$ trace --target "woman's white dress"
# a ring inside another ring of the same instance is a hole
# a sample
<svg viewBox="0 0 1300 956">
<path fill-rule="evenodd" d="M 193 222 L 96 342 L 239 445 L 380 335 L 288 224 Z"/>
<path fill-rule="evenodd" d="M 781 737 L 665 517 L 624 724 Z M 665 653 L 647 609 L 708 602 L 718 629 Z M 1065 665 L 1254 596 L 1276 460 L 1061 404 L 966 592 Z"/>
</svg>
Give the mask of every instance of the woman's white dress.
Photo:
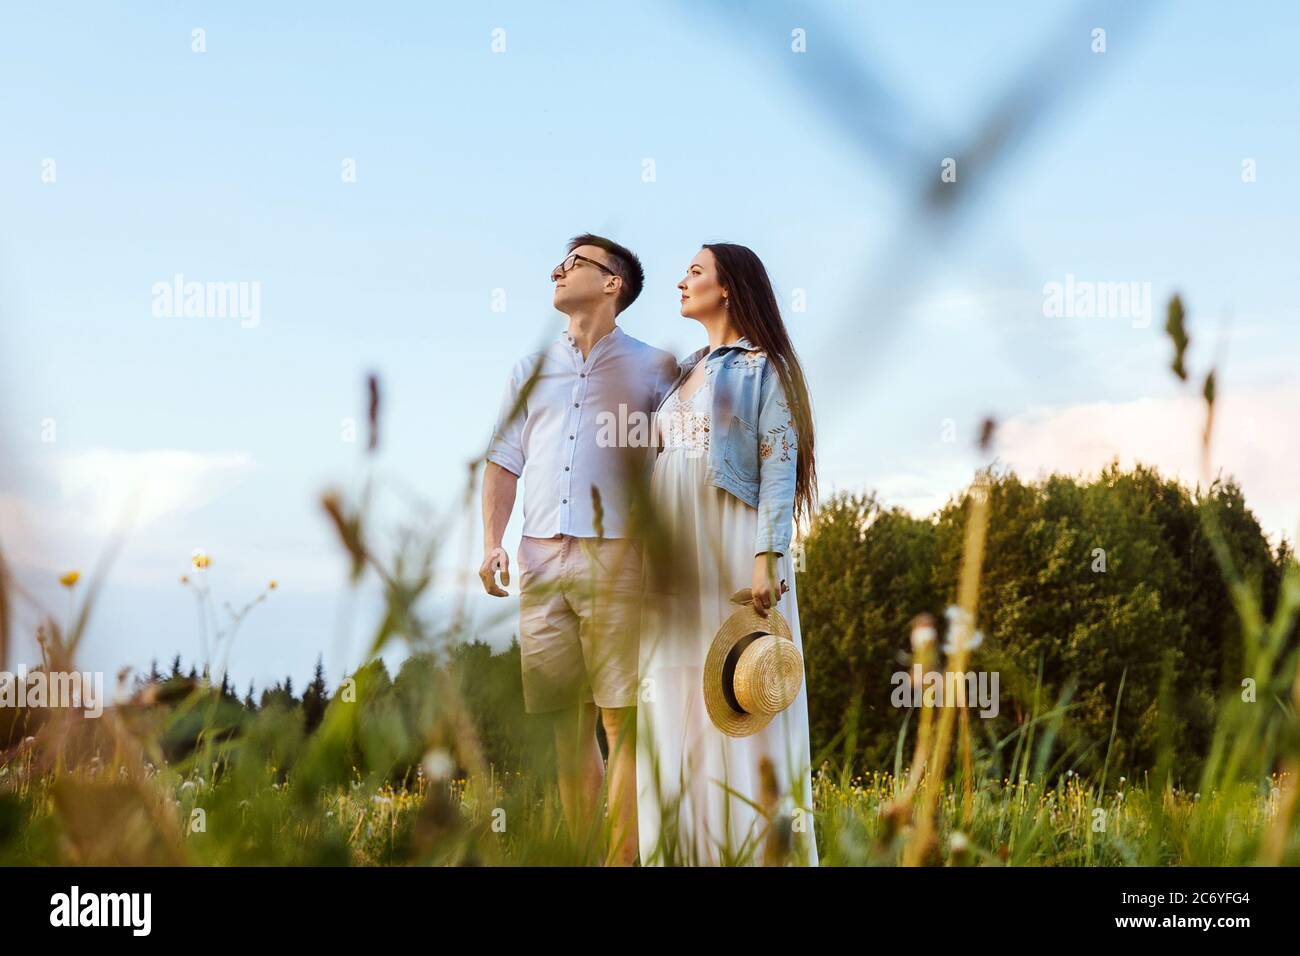
<svg viewBox="0 0 1300 956">
<path fill-rule="evenodd" d="M 677 544 L 671 584 L 654 584 L 648 571 L 640 645 L 637 751 L 638 826 L 641 864 L 718 865 L 763 863 L 770 819 L 785 818 L 776 831 L 792 834 L 793 844 L 785 863 L 816 866 L 818 855 L 813 829 L 811 767 L 806 681 L 794 703 L 753 736 L 734 738 L 717 729 L 706 714 L 701 679 L 707 650 L 723 620 L 738 608 L 728 600 L 736 591 L 751 586 L 758 512 L 731 494 L 704 481 L 710 426 L 711 379 L 707 373 L 702 384 L 686 402 L 674 391 L 655 417 L 660 442 L 665 448 L 655 461 L 651 490 L 657 514 Z M 802 655 L 793 566 L 788 553 L 778 560 L 778 574 L 790 587 L 777 604 Z M 771 808 L 771 789 L 764 798 L 759 762 L 766 756 L 772 761 L 777 787 L 775 811 L 760 812 L 749 802 Z"/>
</svg>

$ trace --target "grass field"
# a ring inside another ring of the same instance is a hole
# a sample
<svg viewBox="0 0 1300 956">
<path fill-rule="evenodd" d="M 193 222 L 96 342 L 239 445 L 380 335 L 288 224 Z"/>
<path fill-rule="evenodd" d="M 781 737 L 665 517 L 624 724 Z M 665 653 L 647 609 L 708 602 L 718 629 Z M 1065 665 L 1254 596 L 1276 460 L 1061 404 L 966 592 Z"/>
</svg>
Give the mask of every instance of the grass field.
<svg viewBox="0 0 1300 956">
<path fill-rule="evenodd" d="M 109 766 L 85 768 L 62 775 L 38 774 L 30 751 L 0 767 L 0 862 L 9 865 L 167 863 L 198 865 L 575 865 L 584 858 L 564 833 L 555 788 L 521 775 L 490 775 L 478 785 L 465 778 L 433 781 L 421 774 L 403 786 L 351 784 L 328 788 L 306 804 L 268 767 L 261 789 L 253 791 L 229 777 L 215 781 L 145 768 L 143 781 L 132 781 Z M 1105 793 L 1074 776 L 1051 787 L 1034 782 L 986 781 L 975 789 L 968 813 L 959 788 L 948 786 L 939 801 L 938 839 L 932 863 L 954 866 L 1217 866 L 1254 864 L 1267 852 L 1268 833 L 1278 824 L 1285 781 L 1274 776 L 1260 785 L 1207 795 L 1176 790 L 1157 792 L 1142 782 L 1119 781 Z M 884 772 L 842 780 L 822 772 L 814 778 L 817 840 L 823 866 L 887 866 L 900 864 L 916 829 L 897 801 L 906 782 Z M 1300 833 L 1291 827 L 1278 863 L 1300 864 Z"/>
</svg>

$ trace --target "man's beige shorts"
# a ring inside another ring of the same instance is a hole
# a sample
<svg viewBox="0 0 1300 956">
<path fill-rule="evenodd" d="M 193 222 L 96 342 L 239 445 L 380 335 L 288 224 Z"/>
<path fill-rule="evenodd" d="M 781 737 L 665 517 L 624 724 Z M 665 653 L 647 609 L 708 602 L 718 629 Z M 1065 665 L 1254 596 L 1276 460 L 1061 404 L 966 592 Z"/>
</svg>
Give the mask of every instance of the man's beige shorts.
<svg viewBox="0 0 1300 956">
<path fill-rule="evenodd" d="M 634 707 L 637 696 L 641 569 L 640 544 L 634 539 L 582 538 L 565 535 L 547 539 L 523 536 L 516 555 L 520 578 L 520 645 L 525 709 L 529 714 L 553 711 L 592 701 L 600 708 Z"/>
</svg>

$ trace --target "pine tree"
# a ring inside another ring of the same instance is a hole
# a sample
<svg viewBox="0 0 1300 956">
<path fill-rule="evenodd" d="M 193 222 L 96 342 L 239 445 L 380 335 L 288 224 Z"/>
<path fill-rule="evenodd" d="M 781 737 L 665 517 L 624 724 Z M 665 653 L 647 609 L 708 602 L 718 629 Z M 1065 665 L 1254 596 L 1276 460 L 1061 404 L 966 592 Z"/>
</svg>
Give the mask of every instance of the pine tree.
<svg viewBox="0 0 1300 956">
<path fill-rule="evenodd" d="M 290 685 L 277 682 L 272 688 L 263 691 L 259 709 L 266 709 L 272 707 L 291 709 L 296 706 L 298 702 L 292 695 Z"/>
<path fill-rule="evenodd" d="M 302 700 L 306 728 L 309 733 L 317 727 L 323 718 L 328 695 L 324 674 L 322 657 L 318 655 L 318 660 L 315 669 L 313 679 L 304 692 Z"/>
<path fill-rule="evenodd" d="M 281 694 L 281 685 L 277 682 L 269 688 L 264 689 L 261 695 L 258 708 L 263 710 L 274 703 Z"/>
</svg>

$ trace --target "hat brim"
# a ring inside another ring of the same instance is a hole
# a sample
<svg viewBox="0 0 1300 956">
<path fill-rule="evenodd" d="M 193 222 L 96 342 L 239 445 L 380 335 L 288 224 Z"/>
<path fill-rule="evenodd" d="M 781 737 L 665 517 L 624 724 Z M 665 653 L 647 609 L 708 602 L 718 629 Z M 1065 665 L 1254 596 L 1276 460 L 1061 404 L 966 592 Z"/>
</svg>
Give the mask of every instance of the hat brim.
<svg viewBox="0 0 1300 956">
<path fill-rule="evenodd" d="M 750 714 L 738 709 L 728 698 L 723 679 L 728 657 L 738 644 L 752 636 L 775 635 L 793 641 L 788 621 L 774 608 L 770 609 L 766 617 L 759 615 L 750 604 L 739 608 L 723 622 L 707 652 L 703 672 L 703 692 L 707 712 L 711 721 L 721 732 L 734 737 L 749 736 L 763 729 L 773 718 L 775 714 Z"/>
</svg>

